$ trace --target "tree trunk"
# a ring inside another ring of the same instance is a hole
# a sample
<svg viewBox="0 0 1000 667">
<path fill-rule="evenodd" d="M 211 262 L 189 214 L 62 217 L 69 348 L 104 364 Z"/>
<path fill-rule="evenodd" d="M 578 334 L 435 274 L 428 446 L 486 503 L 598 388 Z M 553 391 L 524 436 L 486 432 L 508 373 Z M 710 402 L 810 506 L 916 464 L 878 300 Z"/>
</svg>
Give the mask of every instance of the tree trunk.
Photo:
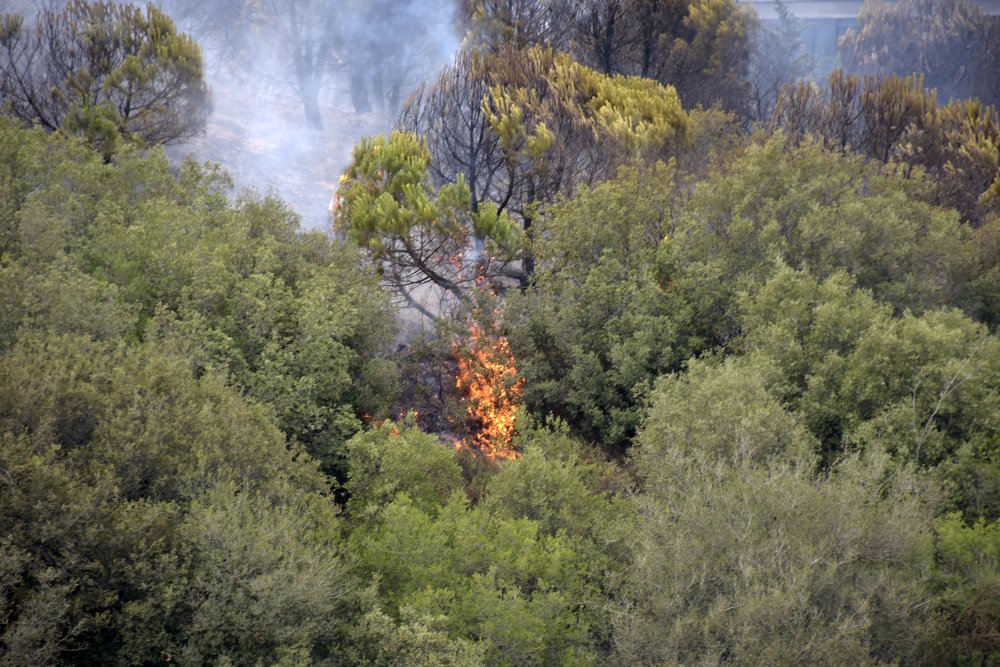
<svg viewBox="0 0 1000 667">
<path fill-rule="evenodd" d="M 356 72 L 352 72 L 350 76 L 350 93 L 355 112 L 360 113 L 366 113 L 372 110 L 365 79 L 362 73 Z"/>
<path fill-rule="evenodd" d="M 385 102 L 383 76 L 379 68 L 376 68 L 372 76 L 371 92 L 375 103 L 374 105 L 376 110 L 380 112 L 386 112 Z"/>
<path fill-rule="evenodd" d="M 301 98 L 303 103 L 306 120 L 311 129 L 323 130 L 323 126 L 319 103 L 319 87 L 314 80 L 308 80 L 303 82 L 301 89 Z"/>
<path fill-rule="evenodd" d="M 522 264 L 524 275 L 522 279 L 520 288 L 522 292 L 528 289 L 534 283 L 535 259 L 530 250 L 525 250 L 523 257 Z M 523 229 L 526 242 L 526 247 L 530 248 L 531 240 L 534 235 L 533 222 L 533 218 L 526 214 L 523 217 Z M 535 194 L 534 182 L 529 181 L 528 186 L 528 196 L 527 201 L 533 201 Z"/>
</svg>

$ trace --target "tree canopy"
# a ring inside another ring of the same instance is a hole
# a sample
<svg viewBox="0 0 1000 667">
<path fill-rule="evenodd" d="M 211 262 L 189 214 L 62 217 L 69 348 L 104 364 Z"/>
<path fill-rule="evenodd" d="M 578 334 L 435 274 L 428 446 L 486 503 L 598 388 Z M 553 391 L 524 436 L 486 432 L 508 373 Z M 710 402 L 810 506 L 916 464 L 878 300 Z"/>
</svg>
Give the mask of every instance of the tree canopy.
<svg viewBox="0 0 1000 667">
<path fill-rule="evenodd" d="M 181 141 L 202 131 L 209 109 L 209 91 L 204 81 L 202 50 L 189 36 L 178 31 L 172 19 L 151 5 L 143 9 L 134 5 L 72 0 L 64 9 L 40 11 L 32 20 L 13 13 L 0 16 L 0 90 L 6 111 L 27 122 L 36 123 L 49 130 L 61 129 L 82 135 L 109 154 L 121 135 L 145 145 Z"/>
</svg>

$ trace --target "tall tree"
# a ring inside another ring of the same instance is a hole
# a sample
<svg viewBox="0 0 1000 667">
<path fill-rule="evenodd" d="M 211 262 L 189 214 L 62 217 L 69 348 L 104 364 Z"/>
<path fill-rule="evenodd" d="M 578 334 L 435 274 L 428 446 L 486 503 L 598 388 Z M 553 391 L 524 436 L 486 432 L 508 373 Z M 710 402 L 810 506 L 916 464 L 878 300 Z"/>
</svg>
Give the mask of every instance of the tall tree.
<svg viewBox="0 0 1000 667">
<path fill-rule="evenodd" d="M 460 43 L 451 9 L 433 0 L 354 0 L 345 5 L 341 22 L 343 26 L 338 55 L 349 76 L 353 103 L 357 111 L 375 110 L 393 114 L 398 112 L 408 93 L 423 79 L 431 76 L 440 68 L 451 61 Z"/>
<path fill-rule="evenodd" d="M 665 155 L 686 141 L 688 120 L 672 87 L 636 77 L 607 76 L 580 64 L 567 55 L 538 47 L 525 51 L 508 47 L 495 54 L 466 54 L 430 88 L 422 89 L 405 106 L 401 121 L 410 131 L 426 132 L 434 177 L 442 183 L 455 183 L 459 177 L 472 186 L 474 206 L 487 201 L 519 222 L 528 234 L 540 208 L 562 194 L 570 194 L 575 185 L 611 175 L 618 164 L 632 158 Z M 525 264 L 523 278 L 532 272 L 530 256 Z"/>
<path fill-rule="evenodd" d="M 494 273 L 514 256 L 520 244 L 520 235 L 507 216 L 494 205 L 472 206 L 470 191 L 461 175 L 453 182 L 435 188 L 427 172 L 431 157 L 424 141 L 412 133 L 398 132 L 363 141 L 355 148 L 353 162 L 342 177 L 335 210 L 335 229 L 370 252 L 383 277 L 402 299 L 434 320 L 443 308 L 428 309 L 420 302 L 420 292 L 424 286 L 432 286 L 441 291 L 446 301 L 469 304 L 471 289 Z"/>
<path fill-rule="evenodd" d="M 762 23 L 753 34 L 749 73 L 750 97 L 747 113 L 751 121 L 766 122 L 771 115 L 782 91 L 807 76 L 814 68 L 814 58 L 804 45 L 801 34 L 805 25 L 792 14 L 785 3 L 778 1 L 775 6 L 778 13 L 778 21 L 770 23 Z"/>
<path fill-rule="evenodd" d="M 182 140 L 202 131 L 209 108 L 209 91 L 203 79 L 202 51 L 189 36 L 178 32 L 173 21 L 152 5 L 142 9 L 133 5 L 73 0 L 62 10 L 41 11 L 31 23 L 15 13 L 0 17 L 0 94 L 9 113 L 50 130 L 61 129 L 81 133 L 111 151 L 119 133 L 145 144 L 164 143 Z"/>
<path fill-rule="evenodd" d="M 631 4 L 625 0 L 589 0 L 578 7 L 574 35 L 574 53 L 585 63 L 591 65 L 604 74 L 610 74 L 623 71 L 623 65 L 620 61 L 633 47 L 635 39 L 634 22 L 630 13 Z"/>
<path fill-rule="evenodd" d="M 335 0 L 265 0 L 261 3 L 244 0 L 216 0 L 205 2 L 194 0 L 174 0 L 168 4 L 172 12 L 183 20 L 227 61 L 247 69 L 256 77 L 270 78 L 291 88 L 302 103 L 306 122 L 313 128 L 322 128 L 322 121 L 319 109 L 319 95 L 335 61 L 341 4 Z"/>
<path fill-rule="evenodd" d="M 932 202 L 957 209 L 965 220 L 976 226 L 983 224 L 991 213 L 1000 211 L 1000 130 L 996 118 L 996 110 L 975 99 L 953 101 L 943 106 L 938 104 L 936 91 L 925 88 L 923 77 L 871 76 L 862 77 L 839 70 L 832 73 L 826 86 L 821 87 L 806 82 L 785 86 L 779 94 L 768 121 L 769 131 L 783 130 L 794 143 L 806 135 L 817 135 L 829 149 L 856 152 L 884 163 L 900 161 L 910 173 L 916 166 L 930 173 L 936 181 L 930 190 Z"/>
<path fill-rule="evenodd" d="M 919 121 L 909 128 L 900 147 L 899 156 L 909 164 L 920 165 L 933 175 L 935 202 L 959 210 L 964 218 L 977 226 L 984 223 L 990 213 L 1000 213 L 1000 128 L 996 108 L 986 106 L 977 99 L 954 101 L 943 107 L 932 107 Z"/>
<path fill-rule="evenodd" d="M 564 49 L 568 37 L 573 4 L 565 0 L 462 0 L 460 7 L 460 16 L 466 27 L 466 46 L 478 51 L 495 51 L 507 47 L 523 49 L 533 46 L 550 46 Z"/>
<path fill-rule="evenodd" d="M 538 222 L 534 247 L 537 266 L 535 288 L 509 298 L 505 321 L 513 350 L 525 380 L 525 403 L 534 414 L 552 414 L 566 420 L 573 433 L 616 454 L 625 451 L 643 417 L 643 398 L 658 375 L 679 366 L 680 361 L 699 350 L 688 348 L 678 326 L 684 306 L 669 289 L 656 268 L 657 246 L 669 231 L 677 196 L 671 186 L 677 174 L 662 164 L 648 170 L 623 168 L 617 177 L 590 187 L 582 186 L 572 199 L 550 207 Z"/>
</svg>

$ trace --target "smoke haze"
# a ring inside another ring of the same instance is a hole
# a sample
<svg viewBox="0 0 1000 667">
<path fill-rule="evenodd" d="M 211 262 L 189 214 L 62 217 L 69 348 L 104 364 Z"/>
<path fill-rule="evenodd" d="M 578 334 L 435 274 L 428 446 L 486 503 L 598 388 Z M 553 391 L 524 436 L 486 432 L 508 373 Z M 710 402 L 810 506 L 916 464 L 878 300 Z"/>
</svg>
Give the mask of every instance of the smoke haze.
<svg viewBox="0 0 1000 667">
<path fill-rule="evenodd" d="M 207 80 L 212 89 L 213 110 L 203 135 L 167 150 L 175 161 L 189 155 L 224 165 L 239 186 L 277 195 L 301 215 L 303 228 L 329 230 L 329 201 L 354 145 L 362 136 L 386 132 L 392 127 L 399 106 L 414 87 L 452 61 L 459 46 L 452 3 L 417 0 L 399 2 L 371 1 L 290 0 L 256 4 L 218 0 L 202 2 L 176 0 L 164 7 L 185 31 L 197 38 L 205 50 Z M 303 15 L 288 11 L 291 5 L 310 14 Z M 316 107 L 310 115 L 310 95 Z"/>
</svg>

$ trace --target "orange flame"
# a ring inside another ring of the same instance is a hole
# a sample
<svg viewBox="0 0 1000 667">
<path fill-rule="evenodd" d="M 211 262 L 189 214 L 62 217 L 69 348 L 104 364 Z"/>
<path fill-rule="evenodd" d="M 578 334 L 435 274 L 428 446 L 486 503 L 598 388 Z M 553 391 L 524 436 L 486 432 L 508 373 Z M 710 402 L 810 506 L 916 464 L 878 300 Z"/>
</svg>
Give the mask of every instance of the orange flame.
<svg viewBox="0 0 1000 667">
<path fill-rule="evenodd" d="M 458 354 L 459 371 L 456 380 L 456 386 L 463 399 L 469 417 L 475 428 L 474 434 L 467 443 L 456 443 L 457 447 L 472 447 L 491 459 L 517 459 L 521 455 L 511 445 L 516 419 L 516 413 L 522 401 L 524 380 L 517 378 L 517 370 L 507 339 L 492 332 L 485 332 L 474 323 L 470 330 L 470 339 L 467 352 Z"/>
</svg>

